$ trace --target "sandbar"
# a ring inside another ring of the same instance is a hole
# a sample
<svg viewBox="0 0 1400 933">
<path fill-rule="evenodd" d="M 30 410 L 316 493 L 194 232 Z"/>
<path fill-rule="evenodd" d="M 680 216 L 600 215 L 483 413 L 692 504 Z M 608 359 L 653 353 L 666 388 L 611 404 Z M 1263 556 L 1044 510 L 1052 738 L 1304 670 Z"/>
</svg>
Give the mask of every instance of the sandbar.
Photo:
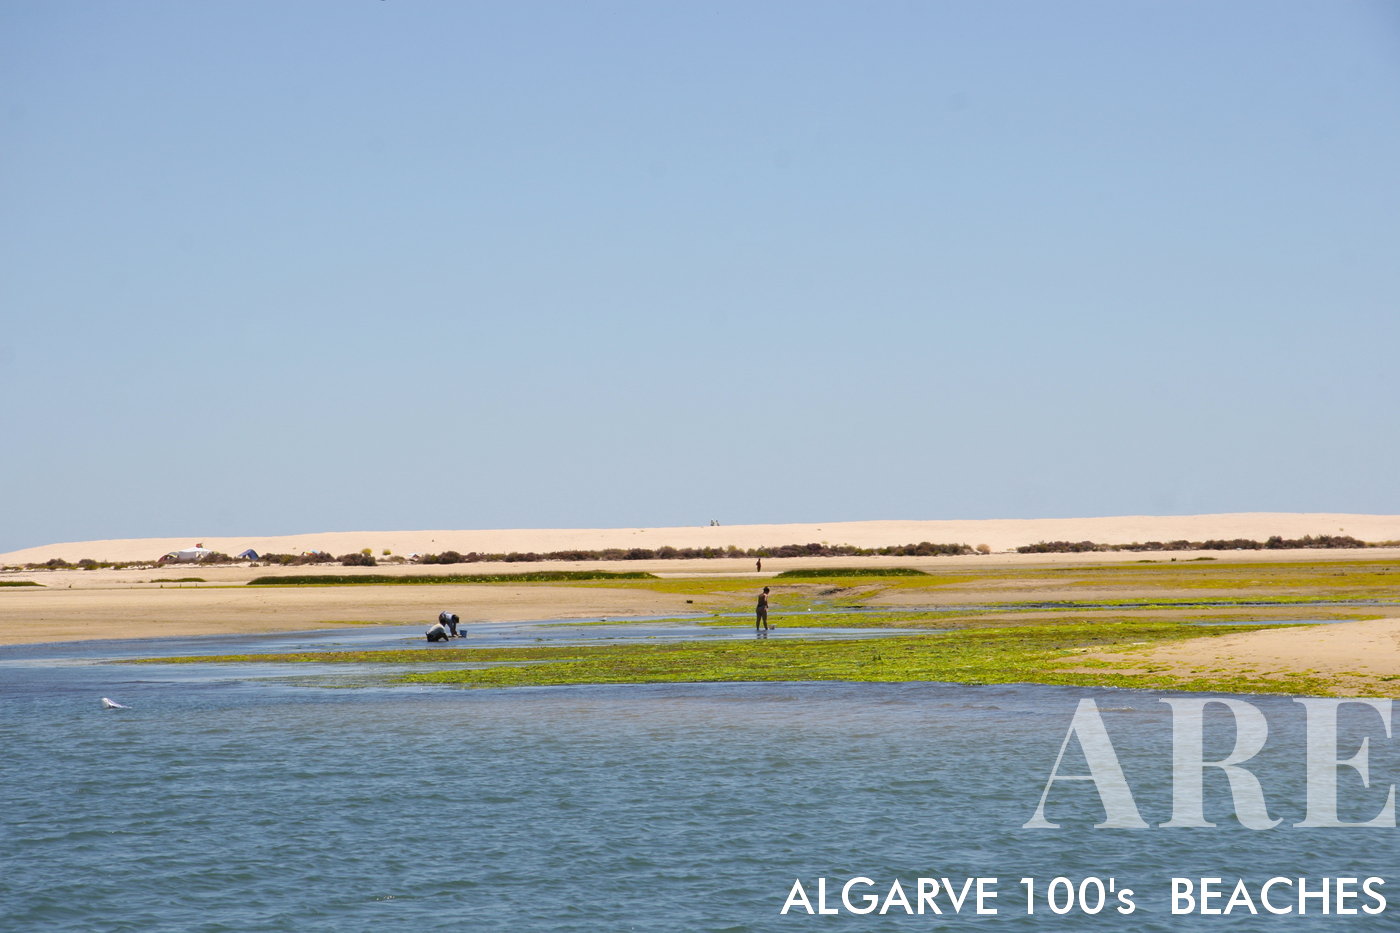
<svg viewBox="0 0 1400 933">
<path fill-rule="evenodd" d="M 41 586 L 0 586 L 0 644 L 291 631 L 364 623 L 429 624 L 443 608 L 456 611 L 467 625 L 513 621 L 668 616 L 740 605 L 782 569 L 842 566 L 909 566 L 935 573 L 951 568 L 1037 569 L 1201 558 L 1222 562 L 1400 561 L 1400 548 L 1304 550 L 1057 554 L 1016 554 L 1012 548 L 1042 540 L 1091 540 L 1105 543 L 1344 534 L 1366 541 L 1400 541 L 1400 517 L 1309 513 L 1245 513 L 1233 515 L 923 522 L 852 522 L 794 525 L 702 526 L 691 528 L 388 532 L 353 532 L 274 537 L 130 539 L 48 545 L 0 555 L 0 564 L 13 565 L 50 559 L 149 560 L 196 542 L 231 554 L 244 548 L 290 553 L 313 549 L 343 554 L 369 546 L 375 555 L 452 551 L 493 553 L 624 547 L 760 547 L 816 541 L 869 547 L 919 542 L 986 544 L 992 554 L 951 557 L 765 558 L 761 574 L 750 559 L 669 560 L 391 565 L 363 569 L 326 565 L 285 568 L 181 565 L 123 569 L 6 571 L 0 580 L 38 582 Z M 1111 658 L 1134 667 L 1193 673 L 1316 672 L 1371 685 L 1400 677 L 1400 618 L 1389 618 L 1198 639 Z M 258 575 L 340 573 L 441 574 L 525 572 L 549 569 L 643 571 L 666 577 L 734 578 L 734 588 L 704 597 L 641 587 L 529 584 L 373 585 L 271 588 L 243 586 Z M 1010 578 L 998 584 L 1001 599 L 1092 598 L 1103 595 L 1082 589 L 1057 593 Z M 891 590 L 874 601 L 893 607 L 928 595 Z M 989 598 L 985 593 L 943 597 L 950 604 Z M 175 582 L 191 575 L 202 583 Z M 1377 615 L 1398 615 L 1379 606 Z"/>
<path fill-rule="evenodd" d="M 1390 695 L 1400 683 L 1400 617 L 1310 625 L 1188 640 L 1131 653 L 1084 655 L 1085 659 L 1113 661 L 1122 665 L 1124 670 L 1165 672 L 1186 679 L 1194 677 L 1255 675 L 1265 679 L 1285 673 L 1314 674 L 1333 680 L 1338 694 L 1376 696 L 1378 683 L 1391 683 Z"/>
</svg>

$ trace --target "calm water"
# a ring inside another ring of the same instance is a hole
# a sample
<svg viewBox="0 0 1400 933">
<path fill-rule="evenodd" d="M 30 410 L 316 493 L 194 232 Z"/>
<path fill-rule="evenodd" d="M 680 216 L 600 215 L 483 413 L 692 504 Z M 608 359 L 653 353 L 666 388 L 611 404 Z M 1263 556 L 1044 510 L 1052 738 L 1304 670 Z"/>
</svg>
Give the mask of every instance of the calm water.
<svg viewBox="0 0 1400 933">
<path fill-rule="evenodd" d="M 312 635 L 0 649 L 0 916 L 4 930 L 330 930 L 729 931 L 807 929 L 931 929 L 967 923 L 1001 929 L 1255 930 L 1398 929 L 1396 908 L 1381 917 L 1170 916 L 1169 881 L 1175 875 L 1236 877 L 1381 875 L 1389 901 L 1400 901 L 1400 830 L 1291 828 L 1303 816 L 1301 707 L 1285 698 L 1248 698 L 1268 716 L 1273 735 L 1254 768 L 1283 827 L 1259 833 L 1235 825 L 1223 777 L 1208 777 L 1207 812 L 1216 829 L 1093 830 L 1102 812 L 1089 787 L 1058 784 L 1049 810 L 1060 830 L 1026 830 L 1080 697 L 1096 697 L 1145 820 L 1154 825 L 1170 818 L 1170 719 L 1158 694 L 1016 686 L 765 684 L 470 690 L 419 687 L 330 689 L 315 668 L 94 664 L 92 658 L 406 641 L 408 630 L 378 629 Z M 932 917 L 778 914 L 797 878 L 815 895 L 819 877 L 833 889 L 857 874 L 875 879 L 881 895 L 895 879 L 997 877 L 996 916 Z M 1027 912 L 1020 877 L 1092 876 L 1135 890 L 1135 915 Z M 1343 757 L 1370 734 L 1372 788 L 1342 771 L 1343 795 L 1355 819 L 1377 812 L 1400 759 L 1373 711 L 1343 717 Z M 523 625 L 492 630 L 502 639 L 627 637 L 628 632 Z M 1211 721 L 1211 747 L 1219 758 L 1234 740 L 1229 726 Z M 101 710 L 104 695 L 133 708 Z M 672 637 L 641 627 L 631 637 Z"/>
</svg>

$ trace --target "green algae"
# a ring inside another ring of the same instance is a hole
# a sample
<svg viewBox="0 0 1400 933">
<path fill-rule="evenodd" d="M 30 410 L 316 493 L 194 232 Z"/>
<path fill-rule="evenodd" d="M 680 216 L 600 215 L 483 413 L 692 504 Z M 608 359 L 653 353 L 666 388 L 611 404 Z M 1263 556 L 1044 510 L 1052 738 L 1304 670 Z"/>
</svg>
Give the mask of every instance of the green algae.
<svg viewBox="0 0 1400 933">
<path fill-rule="evenodd" d="M 1327 695 L 1336 685 L 1330 680 L 1307 674 L 1267 677 L 1225 673 L 1208 677 L 1135 670 L 1129 665 L 1085 660 L 1084 652 L 1125 652 L 1149 645 L 1259 630 L 1273 625 L 1224 625 L 1205 630 L 1179 622 L 1138 620 L 1113 622 L 1079 621 L 984 628 L 854 640 L 818 640 L 782 637 L 781 630 L 766 638 L 738 641 L 657 642 L 582 646 L 431 647 L 403 650 L 302 652 L 146 659 L 146 663 L 299 663 L 410 666 L 420 669 L 397 676 L 385 670 L 393 682 L 488 687 L 685 682 L 842 681 L 884 682 L 929 681 L 975 684 L 1013 683 Z M 443 669 L 421 670 L 432 664 Z"/>
</svg>

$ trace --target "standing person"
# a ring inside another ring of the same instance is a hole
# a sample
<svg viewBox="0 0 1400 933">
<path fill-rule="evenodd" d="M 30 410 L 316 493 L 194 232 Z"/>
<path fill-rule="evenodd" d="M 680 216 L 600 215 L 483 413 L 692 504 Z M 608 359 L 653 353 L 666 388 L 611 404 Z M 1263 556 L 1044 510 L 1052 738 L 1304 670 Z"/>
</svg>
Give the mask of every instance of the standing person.
<svg viewBox="0 0 1400 933">
<path fill-rule="evenodd" d="M 459 634 L 457 628 L 460 623 L 459 617 L 454 613 L 447 611 L 443 611 L 438 618 L 439 624 L 443 625 L 450 633 L 450 637 L 457 638 L 464 637 L 464 634 Z"/>
<path fill-rule="evenodd" d="M 762 562 L 761 557 L 756 560 L 756 572 L 761 572 L 762 568 Z"/>
<path fill-rule="evenodd" d="M 765 586 L 761 594 L 759 595 L 756 607 L 756 632 L 761 630 L 765 632 L 769 630 L 768 620 L 767 622 L 769 599 L 769 587 Z"/>
</svg>

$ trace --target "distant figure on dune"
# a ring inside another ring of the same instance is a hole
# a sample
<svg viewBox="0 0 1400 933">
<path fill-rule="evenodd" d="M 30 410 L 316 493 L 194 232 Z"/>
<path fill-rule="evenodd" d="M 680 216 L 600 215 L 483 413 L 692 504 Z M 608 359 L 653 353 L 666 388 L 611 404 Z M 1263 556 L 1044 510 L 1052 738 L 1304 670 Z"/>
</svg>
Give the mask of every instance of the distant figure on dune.
<svg viewBox="0 0 1400 933">
<path fill-rule="evenodd" d="M 763 631 L 765 632 L 769 630 L 768 618 L 768 603 L 770 588 L 765 586 L 758 598 L 756 609 L 756 631 Z"/>
<path fill-rule="evenodd" d="M 460 620 L 456 614 L 448 611 L 444 611 L 439 615 L 438 622 L 449 631 L 450 637 L 457 638 L 464 637 L 464 634 L 459 634 L 458 627 Z"/>
</svg>

